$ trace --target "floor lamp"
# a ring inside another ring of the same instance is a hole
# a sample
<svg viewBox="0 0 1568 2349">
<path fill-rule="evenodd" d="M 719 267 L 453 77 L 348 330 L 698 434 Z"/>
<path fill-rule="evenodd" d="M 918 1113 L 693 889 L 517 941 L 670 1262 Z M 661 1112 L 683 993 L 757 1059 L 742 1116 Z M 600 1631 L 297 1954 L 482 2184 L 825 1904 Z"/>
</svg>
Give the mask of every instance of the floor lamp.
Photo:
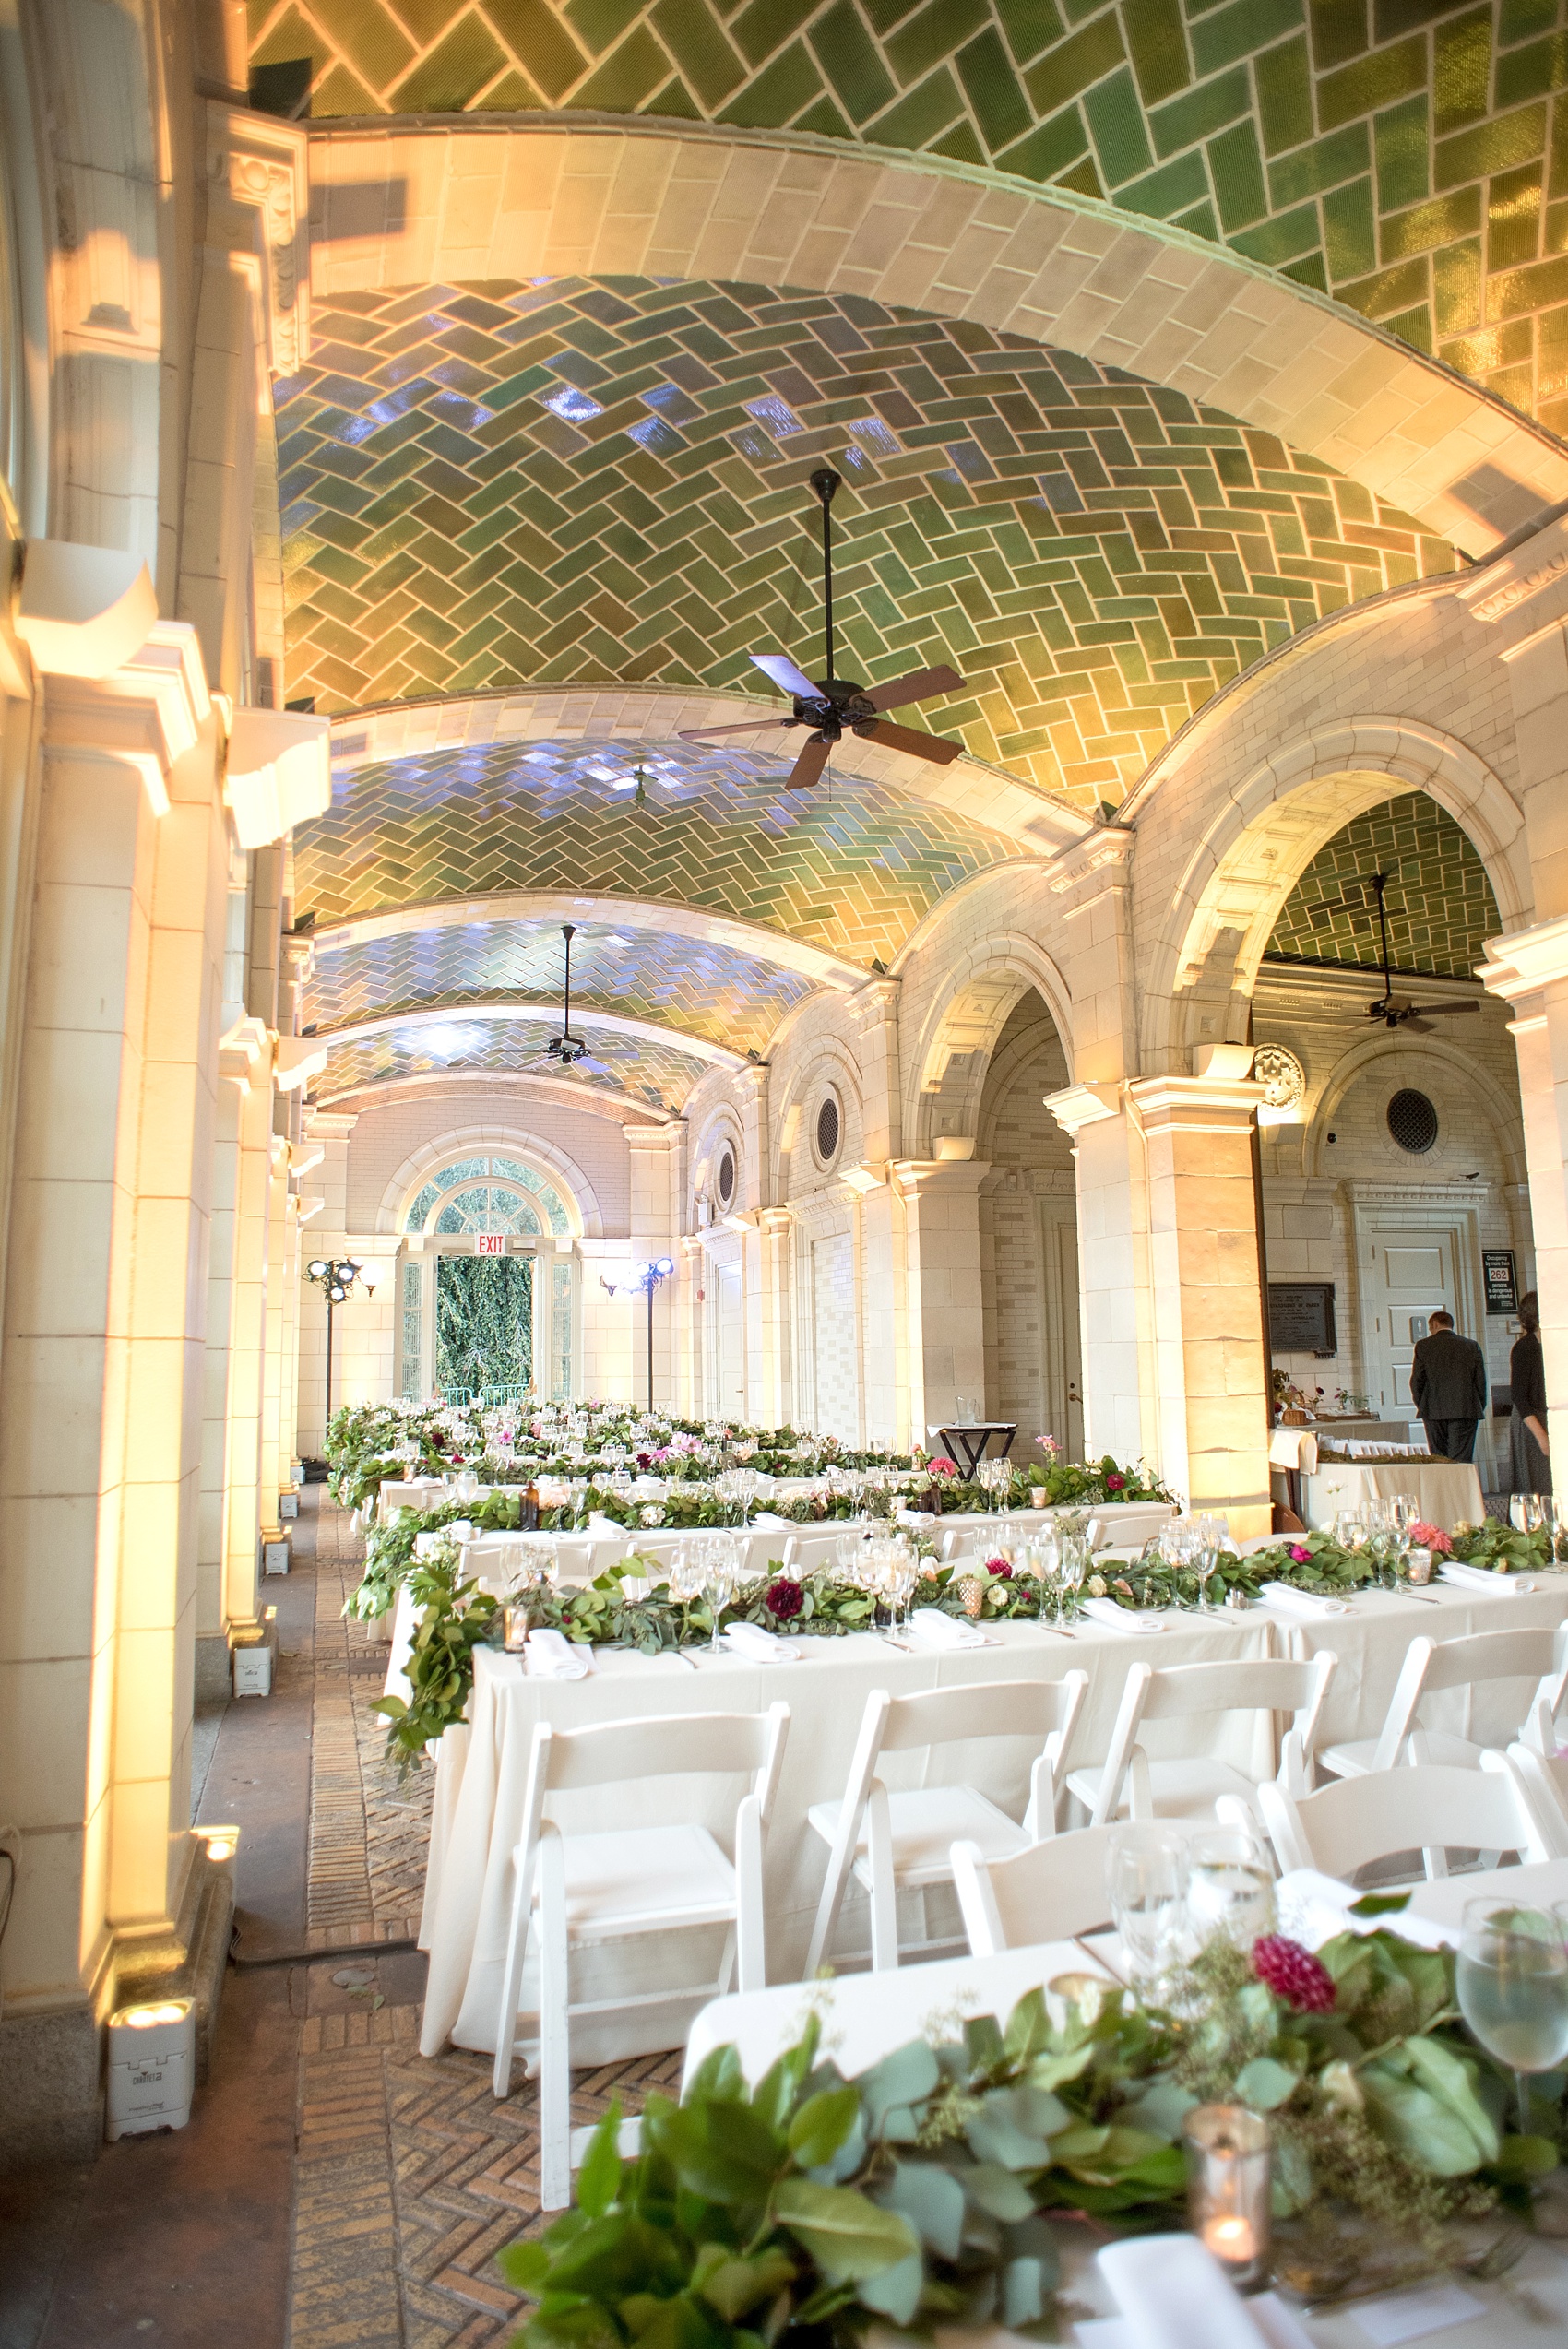
<svg viewBox="0 0 1568 2349">
<path fill-rule="evenodd" d="M 371 1296 L 381 1279 L 381 1267 L 373 1263 L 363 1263 L 357 1260 L 311 1260 L 306 1268 L 307 1277 L 323 1289 L 327 1299 L 327 1358 L 324 1430 L 329 1430 L 331 1415 L 334 1319 L 335 1306 L 346 1301 L 356 1282 Z"/>
<path fill-rule="evenodd" d="M 651 1414 L 654 1407 L 654 1344 L 653 1302 L 656 1290 L 674 1271 L 673 1260 L 665 1257 L 637 1264 L 625 1279 L 615 1281 L 601 1277 L 601 1285 L 609 1295 L 647 1295 L 647 1408 Z"/>
</svg>

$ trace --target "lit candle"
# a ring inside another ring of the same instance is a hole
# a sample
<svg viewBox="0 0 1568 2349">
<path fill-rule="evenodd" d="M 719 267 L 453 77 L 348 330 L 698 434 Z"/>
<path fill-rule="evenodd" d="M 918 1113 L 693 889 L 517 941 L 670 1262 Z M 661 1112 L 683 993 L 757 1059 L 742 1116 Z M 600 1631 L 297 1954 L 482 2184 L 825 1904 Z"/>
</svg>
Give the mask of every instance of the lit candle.
<svg viewBox="0 0 1568 2349">
<path fill-rule="evenodd" d="M 1269 2260 L 1272 2151 L 1269 2125 L 1264 2118 L 1241 2105 L 1210 2105 L 1198 2107 L 1188 2115 L 1184 2131 L 1190 2224 L 1203 2244 L 1223 2265 L 1232 2283 L 1240 2289 L 1254 2288 L 1266 2279 Z"/>
</svg>

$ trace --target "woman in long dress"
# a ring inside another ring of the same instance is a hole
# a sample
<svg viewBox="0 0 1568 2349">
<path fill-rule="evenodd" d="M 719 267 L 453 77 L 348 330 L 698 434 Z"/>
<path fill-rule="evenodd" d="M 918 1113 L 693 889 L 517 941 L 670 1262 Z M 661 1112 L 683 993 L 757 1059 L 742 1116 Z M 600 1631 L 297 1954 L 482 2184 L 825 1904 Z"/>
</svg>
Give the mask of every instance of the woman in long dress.
<svg viewBox="0 0 1568 2349">
<path fill-rule="evenodd" d="M 1543 1352 L 1538 1333 L 1538 1294 L 1531 1290 L 1520 1301 L 1518 1311 L 1522 1332 L 1511 1352 L 1510 1488 L 1512 1491 L 1547 1493 L 1552 1490 Z"/>
</svg>

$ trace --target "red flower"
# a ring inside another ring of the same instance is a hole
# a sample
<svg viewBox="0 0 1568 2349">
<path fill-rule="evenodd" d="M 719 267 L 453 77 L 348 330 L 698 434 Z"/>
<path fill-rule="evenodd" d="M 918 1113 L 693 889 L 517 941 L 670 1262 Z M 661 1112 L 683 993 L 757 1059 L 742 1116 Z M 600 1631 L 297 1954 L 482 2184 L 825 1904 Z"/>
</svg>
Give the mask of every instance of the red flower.
<svg viewBox="0 0 1568 2349">
<path fill-rule="evenodd" d="M 1254 1975 L 1277 1997 L 1300 2012 L 1329 2012 L 1335 2009 L 1337 1992 L 1332 1976 L 1315 1955 L 1285 1936 L 1274 1935 L 1260 1938 L 1253 1946 L 1252 1960 Z"/>
<path fill-rule="evenodd" d="M 640 1453 L 635 1455 L 637 1468 L 644 1471 L 647 1470 L 651 1465 L 651 1454 Z"/>
<path fill-rule="evenodd" d="M 1013 1578 L 1013 1566 L 1001 1557 L 994 1557 L 987 1561 L 987 1572 L 993 1577 L 1009 1580 Z"/>
<path fill-rule="evenodd" d="M 790 1620 L 801 1613 L 804 1601 L 803 1586 L 798 1582 L 788 1578 L 779 1578 L 767 1589 L 765 1604 L 768 1611 L 778 1620 Z"/>
<path fill-rule="evenodd" d="M 465 1456 L 455 1453 L 451 1455 L 452 1465 L 458 1466 L 465 1465 Z"/>
<path fill-rule="evenodd" d="M 1309 1563 L 1312 1554 L 1306 1546 L 1300 1544 L 1291 1544 L 1289 1554 L 1294 1562 L 1301 1564 Z"/>
<path fill-rule="evenodd" d="M 937 1455 L 928 1462 L 928 1473 L 933 1477 L 956 1477 L 958 1474 L 956 1464 L 944 1455 Z"/>
<path fill-rule="evenodd" d="M 1127 1479 L 1120 1473 L 1112 1472 L 1105 1477 L 1105 1485 L 1108 1492 L 1119 1491 L 1124 1489 Z"/>
</svg>

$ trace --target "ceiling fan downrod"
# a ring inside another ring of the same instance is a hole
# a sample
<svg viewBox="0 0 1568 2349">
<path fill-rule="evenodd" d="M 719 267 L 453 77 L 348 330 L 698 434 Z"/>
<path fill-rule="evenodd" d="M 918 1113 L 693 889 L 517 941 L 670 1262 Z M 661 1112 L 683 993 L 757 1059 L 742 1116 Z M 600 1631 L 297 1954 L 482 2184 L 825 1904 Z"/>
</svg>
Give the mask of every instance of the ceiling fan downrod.
<svg viewBox="0 0 1568 2349">
<path fill-rule="evenodd" d="M 810 475 L 810 485 L 822 505 L 824 594 L 825 599 L 826 683 L 835 681 L 832 584 L 831 504 L 843 478 L 825 466 Z"/>
</svg>

